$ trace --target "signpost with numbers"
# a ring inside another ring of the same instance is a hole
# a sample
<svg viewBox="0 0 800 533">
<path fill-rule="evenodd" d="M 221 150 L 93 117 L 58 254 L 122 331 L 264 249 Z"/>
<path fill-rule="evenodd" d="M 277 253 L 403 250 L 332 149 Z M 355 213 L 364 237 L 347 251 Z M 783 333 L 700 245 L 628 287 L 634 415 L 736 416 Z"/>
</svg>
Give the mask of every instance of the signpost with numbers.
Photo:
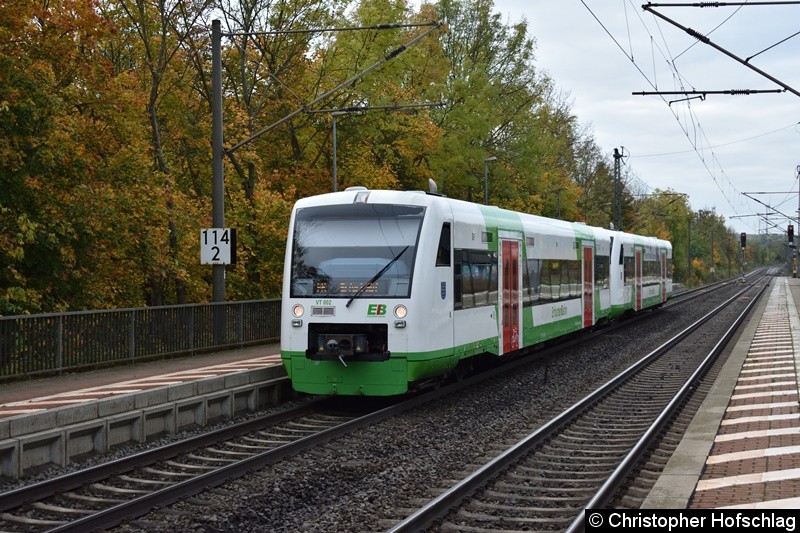
<svg viewBox="0 0 800 533">
<path fill-rule="evenodd" d="M 200 264 L 221 265 L 228 265 L 236 263 L 236 230 L 232 228 L 203 228 L 200 233 Z"/>
</svg>

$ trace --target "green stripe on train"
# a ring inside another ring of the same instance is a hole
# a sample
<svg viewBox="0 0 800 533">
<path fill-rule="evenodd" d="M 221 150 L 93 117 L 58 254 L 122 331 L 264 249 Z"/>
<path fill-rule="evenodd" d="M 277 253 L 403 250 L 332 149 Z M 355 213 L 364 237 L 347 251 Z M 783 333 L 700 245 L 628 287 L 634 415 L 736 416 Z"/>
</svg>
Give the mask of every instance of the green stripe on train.
<svg viewBox="0 0 800 533">
<path fill-rule="evenodd" d="M 393 352 L 388 361 L 373 362 L 346 361 L 346 368 L 340 361 L 316 361 L 307 358 L 304 352 L 281 351 L 282 360 L 295 390 L 311 394 L 334 395 L 338 394 L 391 395 L 407 393 L 408 383 L 440 375 L 454 369 L 459 361 L 484 353 L 499 353 L 499 337 L 492 337 L 486 339 L 440 350 L 404 353 Z M 580 329 L 581 317 L 573 317 L 535 328 L 526 327 L 523 332 L 524 348 Z M 528 313 L 530 323 L 531 312 Z"/>
</svg>

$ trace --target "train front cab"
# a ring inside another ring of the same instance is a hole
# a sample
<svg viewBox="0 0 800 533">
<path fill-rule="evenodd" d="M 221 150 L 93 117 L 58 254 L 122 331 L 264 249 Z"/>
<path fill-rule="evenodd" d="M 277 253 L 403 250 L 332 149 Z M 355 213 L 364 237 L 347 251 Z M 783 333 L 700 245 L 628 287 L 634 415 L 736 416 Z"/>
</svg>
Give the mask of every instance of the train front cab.
<svg viewBox="0 0 800 533">
<path fill-rule="evenodd" d="M 346 191 L 299 202 L 292 218 L 284 275 L 283 312 L 292 319 L 282 321 L 281 350 L 282 358 L 295 390 L 311 394 L 385 396 L 408 392 L 409 383 L 447 372 L 459 361 L 453 350 L 453 274 L 451 248 L 452 217 L 447 202 L 420 193 L 384 191 L 360 191 L 361 199 Z"/>
<path fill-rule="evenodd" d="M 407 305 L 410 288 L 413 282 L 413 265 L 424 207 L 399 210 L 389 205 L 368 205 L 369 195 L 358 196 L 364 191 L 345 191 L 299 201 L 292 213 L 284 272 L 283 313 L 281 340 L 281 356 L 295 391 L 314 394 L 377 395 L 398 394 L 406 391 L 405 360 L 400 358 L 394 347 L 403 318 L 396 318 L 401 306 Z M 380 279 L 370 279 L 383 269 Z"/>
</svg>

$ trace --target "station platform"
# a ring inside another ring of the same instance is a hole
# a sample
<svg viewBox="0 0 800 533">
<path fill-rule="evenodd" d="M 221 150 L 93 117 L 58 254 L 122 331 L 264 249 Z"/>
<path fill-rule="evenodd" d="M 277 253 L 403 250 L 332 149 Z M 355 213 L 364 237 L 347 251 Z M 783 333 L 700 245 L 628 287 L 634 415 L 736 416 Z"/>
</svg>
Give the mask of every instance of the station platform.
<svg viewBox="0 0 800 533">
<path fill-rule="evenodd" d="M 279 344 L 266 345 L 166 359 L 160 359 L 138 364 L 114 366 L 96 370 L 68 372 L 63 374 L 25 380 L 11 381 L 0 384 L 0 419 L 18 415 L 34 413 L 60 406 L 73 405 L 111 396 L 143 392 L 155 388 L 175 385 L 194 380 L 216 377 L 265 367 L 281 365 Z"/>
<path fill-rule="evenodd" d="M 800 320 L 797 313 L 800 300 L 800 279 L 780 277 L 774 278 L 743 330 L 721 373 L 652 491 L 643 504 L 644 509 L 800 509 L 800 342 Z"/>
<path fill-rule="evenodd" d="M 33 474 L 51 465 L 62 466 L 91 455 L 102 455 L 120 445 L 148 442 L 167 434 L 172 434 L 277 404 L 292 393 L 281 362 L 278 344 L 271 344 L 136 364 L 0 384 L 0 478 L 15 479 Z"/>
</svg>

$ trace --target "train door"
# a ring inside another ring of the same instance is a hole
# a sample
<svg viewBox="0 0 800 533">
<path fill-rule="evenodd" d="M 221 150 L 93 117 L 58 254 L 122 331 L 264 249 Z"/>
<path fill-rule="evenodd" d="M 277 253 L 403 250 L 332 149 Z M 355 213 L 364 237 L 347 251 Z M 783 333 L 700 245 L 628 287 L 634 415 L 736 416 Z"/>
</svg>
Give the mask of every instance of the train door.
<svg viewBox="0 0 800 533">
<path fill-rule="evenodd" d="M 594 274 L 594 250 L 592 246 L 583 246 L 583 288 L 582 292 L 583 300 L 583 327 L 591 327 L 594 323 L 594 304 L 593 300 L 594 290 L 594 282 L 593 278 Z"/>
<path fill-rule="evenodd" d="M 666 303 L 667 281 L 667 267 L 666 252 L 661 252 L 660 256 L 661 272 L 661 301 Z"/>
<path fill-rule="evenodd" d="M 637 249 L 635 252 L 635 290 L 636 294 L 635 307 L 635 311 L 640 311 L 642 307 L 642 251 Z"/>
<path fill-rule="evenodd" d="M 501 313 L 502 327 L 502 353 L 508 353 L 519 349 L 520 325 L 520 275 L 519 256 L 520 242 L 515 240 L 502 240 L 501 259 L 501 278 L 502 309 Z"/>
</svg>

